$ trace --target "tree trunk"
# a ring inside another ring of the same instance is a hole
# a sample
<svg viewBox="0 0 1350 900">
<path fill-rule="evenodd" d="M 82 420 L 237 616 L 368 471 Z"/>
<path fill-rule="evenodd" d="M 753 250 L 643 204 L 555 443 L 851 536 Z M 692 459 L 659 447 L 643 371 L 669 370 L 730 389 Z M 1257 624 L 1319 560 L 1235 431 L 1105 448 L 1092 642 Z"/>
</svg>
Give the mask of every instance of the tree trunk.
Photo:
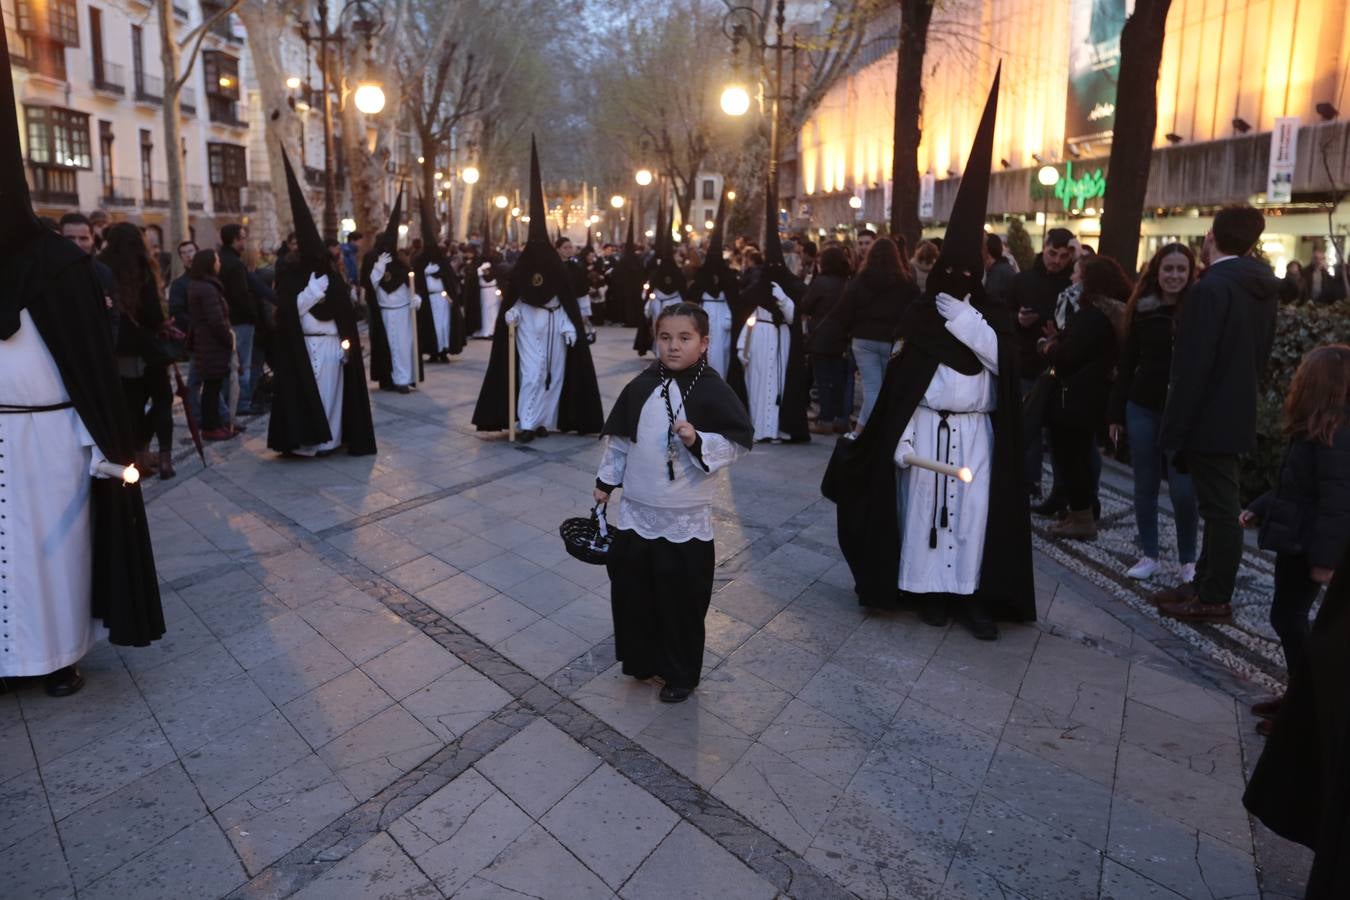
<svg viewBox="0 0 1350 900">
<path fill-rule="evenodd" d="M 897 55 L 892 175 L 893 183 L 890 227 L 891 233 L 903 236 L 911 253 L 921 239 L 922 227 L 918 214 L 920 183 L 917 154 L 922 135 L 923 89 L 922 79 L 930 24 L 935 0 L 899 0 L 901 8 L 901 22 Z"/>
<path fill-rule="evenodd" d="M 1135 8 L 1123 27 L 1120 44 L 1121 53 L 1113 136 L 1098 251 L 1117 260 L 1129 272 L 1137 267 L 1143 200 L 1147 189 L 1157 118 L 1157 83 L 1165 36 L 1165 26 L 1171 0 L 1136 0 Z"/>
<path fill-rule="evenodd" d="M 365 119 L 352 102 L 345 102 L 341 112 L 341 132 L 347 182 L 350 193 L 353 217 L 359 230 L 369 234 L 381 231 L 387 223 L 388 209 L 383 199 L 384 163 L 389 154 L 387 148 L 378 147 L 371 153 L 367 144 Z"/>
<path fill-rule="evenodd" d="M 176 248 L 179 243 L 189 239 L 189 212 L 182 152 L 179 71 L 179 51 L 176 37 L 173 32 L 174 16 L 170 0 L 156 0 L 161 50 L 161 64 L 164 75 L 164 92 L 162 109 L 163 137 L 166 160 L 166 179 L 169 208 L 169 227 L 164 249 Z M 165 275 L 175 277 L 182 272 L 177 252 L 171 252 L 172 272 Z"/>
<path fill-rule="evenodd" d="M 285 201 L 285 179 L 281 150 L 284 146 L 294 165 L 301 166 L 298 116 L 289 103 L 289 91 L 284 84 L 290 73 L 284 71 L 278 42 L 266 36 L 284 34 L 292 24 L 284 7 L 275 3 L 246 0 L 235 9 L 248 34 L 251 59 L 261 95 L 268 177 L 266 185 L 262 185 L 275 199 L 273 221 L 257 223 L 258 236 L 263 247 L 276 247 L 293 226 L 290 204 Z M 255 176 L 253 181 L 263 181 Z"/>
</svg>

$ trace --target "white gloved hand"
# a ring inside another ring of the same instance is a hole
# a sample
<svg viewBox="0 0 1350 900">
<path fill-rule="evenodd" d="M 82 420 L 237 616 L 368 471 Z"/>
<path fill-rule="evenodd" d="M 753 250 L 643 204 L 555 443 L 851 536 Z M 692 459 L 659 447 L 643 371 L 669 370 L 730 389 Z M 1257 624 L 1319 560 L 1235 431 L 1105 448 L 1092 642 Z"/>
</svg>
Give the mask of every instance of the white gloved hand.
<svg viewBox="0 0 1350 900">
<path fill-rule="evenodd" d="M 489 262 L 485 262 L 478 267 L 477 271 L 480 276 L 485 276 L 491 269 L 493 265 Z"/>
<path fill-rule="evenodd" d="M 508 324 L 518 324 L 521 319 L 521 314 L 518 308 L 514 307 L 507 310 L 504 315 L 504 321 Z"/>
<path fill-rule="evenodd" d="M 317 273 L 312 273 L 306 286 L 303 293 L 306 299 L 313 298 L 323 297 L 326 293 L 329 283 L 328 275 L 321 275 Z"/>
<path fill-rule="evenodd" d="M 962 300 L 944 292 L 937 295 L 936 304 L 939 314 L 947 321 L 953 321 L 967 311 L 973 311 L 969 293 Z"/>
<path fill-rule="evenodd" d="M 429 263 L 424 270 L 424 274 L 429 277 L 439 273 L 440 269 L 439 264 L 435 263 Z"/>
<path fill-rule="evenodd" d="M 573 332 L 564 332 L 562 336 L 564 343 L 567 348 L 572 348 L 576 342 L 576 334 Z"/>
<path fill-rule="evenodd" d="M 414 311 L 420 310 L 423 302 L 422 296 L 415 292 L 413 293 L 412 306 Z"/>
<path fill-rule="evenodd" d="M 386 252 L 381 252 L 372 267 L 371 276 L 371 281 L 373 286 L 378 286 L 382 280 L 389 264 L 392 262 L 392 256 Z"/>
<path fill-rule="evenodd" d="M 775 282 L 771 282 L 771 292 L 780 308 L 791 301 L 780 285 Z"/>
</svg>

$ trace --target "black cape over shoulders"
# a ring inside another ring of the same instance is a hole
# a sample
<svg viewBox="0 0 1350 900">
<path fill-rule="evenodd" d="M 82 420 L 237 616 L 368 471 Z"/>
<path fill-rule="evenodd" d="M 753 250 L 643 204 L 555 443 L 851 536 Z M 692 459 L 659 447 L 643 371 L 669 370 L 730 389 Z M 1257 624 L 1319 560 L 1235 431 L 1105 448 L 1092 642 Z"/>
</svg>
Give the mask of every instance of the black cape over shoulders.
<svg viewBox="0 0 1350 900">
<path fill-rule="evenodd" d="M 586 329 L 575 297 L 562 297 L 559 302 L 576 330 L 577 340 L 566 352 L 565 369 L 559 409 L 558 431 L 584 434 L 597 434 L 603 426 L 604 414 L 594 364 L 586 337 Z M 505 321 L 506 313 L 516 301 L 513 293 L 504 298 L 498 313 L 488 366 L 472 418 L 473 423 L 479 431 L 503 431 L 509 428 L 507 403 L 509 353 L 508 344 L 510 331 Z M 517 355 L 516 392 L 520 392 L 519 359 Z"/>
<path fill-rule="evenodd" d="M 60 236 L 45 231 L 0 260 L 0 283 L 19 293 L 59 371 L 70 400 L 97 446 L 112 463 L 131 464 L 136 444 L 119 381 L 103 293 L 88 257 Z M 107 627 L 111 644 L 144 647 L 166 632 L 141 487 L 98 477 L 91 487 L 92 568 L 91 613 Z"/>
<path fill-rule="evenodd" d="M 838 543 L 854 576 L 857 596 L 863 606 L 886 608 L 896 605 L 902 533 L 898 518 L 896 466 L 892 457 L 901 435 L 926 392 L 940 362 L 953 362 L 962 367 L 960 350 L 943 341 L 932 319 L 938 315 L 931 299 L 916 302 L 912 330 L 899 355 L 890 361 L 868 425 L 856 440 L 840 439 L 822 482 L 822 494 L 837 504 Z M 1017 363 L 1018 346 L 1009 313 L 1002 305 L 990 301 L 979 309 L 998 337 L 997 408 L 991 416 L 994 434 L 988 520 L 977 600 L 982 600 L 992 616 L 1013 621 L 1031 621 L 1036 617 L 1028 498 L 1022 476 L 1021 403 Z"/>
<path fill-rule="evenodd" d="M 1350 553 L 1346 554 L 1324 599 L 1306 644 L 1304 666 L 1291 674 L 1289 690 L 1242 799 L 1246 808 L 1276 834 L 1312 849 L 1315 855 L 1304 896 L 1312 900 L 1350 897 L 1350 702 L 1346 698 L 1350 679 L 1350 571 Z"/>
<path fill-rule="evenodd" d="M 752 449 L 754 442 L 754 428 L 744 405 L 711 365 L 705 365 L 700 373 L 695 366 L 675 374 L 683 402 L 684 418 L 701 431 L 718 434 L 748 449 Z M 648 399 L 662 385 L 662 369 L 655 362 L 625 386 L 605 422 L 602 434 L 620 436 L 636 442 L 640 415 Z"/>
</svg>

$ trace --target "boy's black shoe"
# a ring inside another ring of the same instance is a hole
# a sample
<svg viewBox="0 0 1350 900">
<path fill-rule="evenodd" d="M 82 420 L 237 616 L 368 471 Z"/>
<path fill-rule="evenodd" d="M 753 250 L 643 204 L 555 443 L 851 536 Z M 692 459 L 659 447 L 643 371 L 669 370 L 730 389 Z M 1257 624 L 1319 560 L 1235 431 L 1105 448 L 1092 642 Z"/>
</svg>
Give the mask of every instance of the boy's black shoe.
<svg viewBox="0 0 1350 900">
<path fill-rule="evenodd" d="M 969 609 L 967 624 L 973 636 L 982 641 L 995 641 L 999 636 L 999 631 L 995 622 L 978 601 L 971 604 Z"/>
<path fill-rule="evenodd" d="M 539 426 L 539 427 L 535 429 L 534 434 L 538 437 L 546 437 L 550 434 L 547 428 L 543 426 Z"/>
<path fill-rule="evenodd" d="M 677 703 L 685 701 L 690 695 L 693 689 L 685 687 L 678 687 L 667 685 L 660 690 L 659 698 L 661 702 L 670 703 Z"/>
<path fill-rule="evenodd" d="M 516 436 L 516 440 L 518 443 L 525 444 L 532 442 L 535 438 L 534 432 L 528 431 L 519 431 Z"/>
<path fill-rule="evenodd" d="M 949 619 L 947 604 L 941 597 L 926 596 L 921 599 L 919 611 L 920 617 L 925 624 L 935 627 L 944 628 L 948 625 Z"/>
<path fill-rule="evenodd" d="M 60 669 L 46 676 L 44 680 L 44 690 L 50 697 L 63 697 L 71 695 L 79 691 L 84 683 L 84 678 L 75 665 L 71 665 Z"/>
</svg>

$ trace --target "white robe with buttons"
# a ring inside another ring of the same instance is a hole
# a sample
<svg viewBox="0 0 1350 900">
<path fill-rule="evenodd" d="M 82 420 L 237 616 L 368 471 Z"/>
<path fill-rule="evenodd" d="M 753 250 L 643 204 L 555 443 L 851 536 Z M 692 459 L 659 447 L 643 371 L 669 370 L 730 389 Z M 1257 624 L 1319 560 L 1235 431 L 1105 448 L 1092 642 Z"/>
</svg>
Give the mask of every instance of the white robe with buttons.
<svg viewBox="0 0 1350 900">
<path fill-rule="evenodd" d="M 787 438 L 779 429 L 780 400 L 787 373 L 791 333 L 789 327 L 795 313 L 795 305 L 789 298 L 780 302 L 779 308 L 786 323 L 775 327 L 770 311 L 762 307 L 757 308 L 752 317 L 754 324 L 747 323 L 741 330 L 736 349 L 745 371 L 749 410 L 754 427 L 754 439 L 759 440 Z"/>
<path fill-rule="evenodd" d="M 78 662 L 107 632 L 91 612 L 92 527 L 91 522 L 91 473 L 96 463 L 105 461 L 76 411 L 69 408 L 41 413 L 0 413 L 0 677 L 40 676 Z M 26 309 L 21 311 L 19 331 L 0 344 L 0 403 L 37 407 L 70 401 L 56 364 Z"/>
<path fill-rule="evenodd" d="M 577 336 L 574 324 L 555 296 L 542 308 L 519 302 L 515 303 L 505 314 L 505 322 L 517 324 L 516 337 L 520 382 L 517 405 L 518 424 L 523 431 L 532 431 L 540 427 L 557 430 L 560 401 L 565 372 L 568 345 L 576 342 Z"/>
<path fill-rule="evenodd" d="M 495 324 L 501 307 L 501 293 L 495 281 L 480 280 L 479 298 L 481 315 L 480 329 L 472 336 L 479 338 L 491 338 L 495 331 Z"/>
<path fill-rule="evenodd" d="M 420 348 L 422 353 L 436 354 L 448 351 L 450 344 L 451 314 L 451 304 L 443 282 L 438 276 L 428 274 L 426 278 L 433 324 L 436 340 L 436 347 Z"/>
<path fill-rule="evenodd" d="M 901 436 L 893 457 L 900 469 L 899 517 L 902 538 L 898 588 L 907 592 L 973 594 L 979 586 L 989 508 L 994 433 L 990 414 L 996 409 L 997 337 L 979 313 L 969 308 L 945 325 L 948 331 L 975 353 L 984 367 L 979 374 L 967 376 L 940 364 L 921 402 Z M 971 469 L 974 478 L 968 485 L 925 469 L 902 465 L 905 456 L 911 454 Z M 948 514 L 946 528 L 940 522 L 945 495 Z M 938 411 L 947 411 L 950 430 L 940 428 L 943 419 Z M 937 548 L 930 545 L 936 527 Z"/>
<path fill-rule="evenodd" d="M 391 363 L 391 380 L 396 385 L 414 385 L 415 379 L 413 332 L 415 310 L 420 304 L 420 300 L 405 282 L 391 292 L 386 292 L 377 282 L 376 295 L 390 353 Z"/>
<path fill-rule="evenodd" d="M 729 305 L 724 294 L 720 292 L 715 298 L 704 292 L 702 299 L 702 305 L 709 318 L 710 340 L 707 354 L 709 363 L 725 381 L 728 375 L 732 349 L 731 339 L 732 317 Z"/>
</svg>

